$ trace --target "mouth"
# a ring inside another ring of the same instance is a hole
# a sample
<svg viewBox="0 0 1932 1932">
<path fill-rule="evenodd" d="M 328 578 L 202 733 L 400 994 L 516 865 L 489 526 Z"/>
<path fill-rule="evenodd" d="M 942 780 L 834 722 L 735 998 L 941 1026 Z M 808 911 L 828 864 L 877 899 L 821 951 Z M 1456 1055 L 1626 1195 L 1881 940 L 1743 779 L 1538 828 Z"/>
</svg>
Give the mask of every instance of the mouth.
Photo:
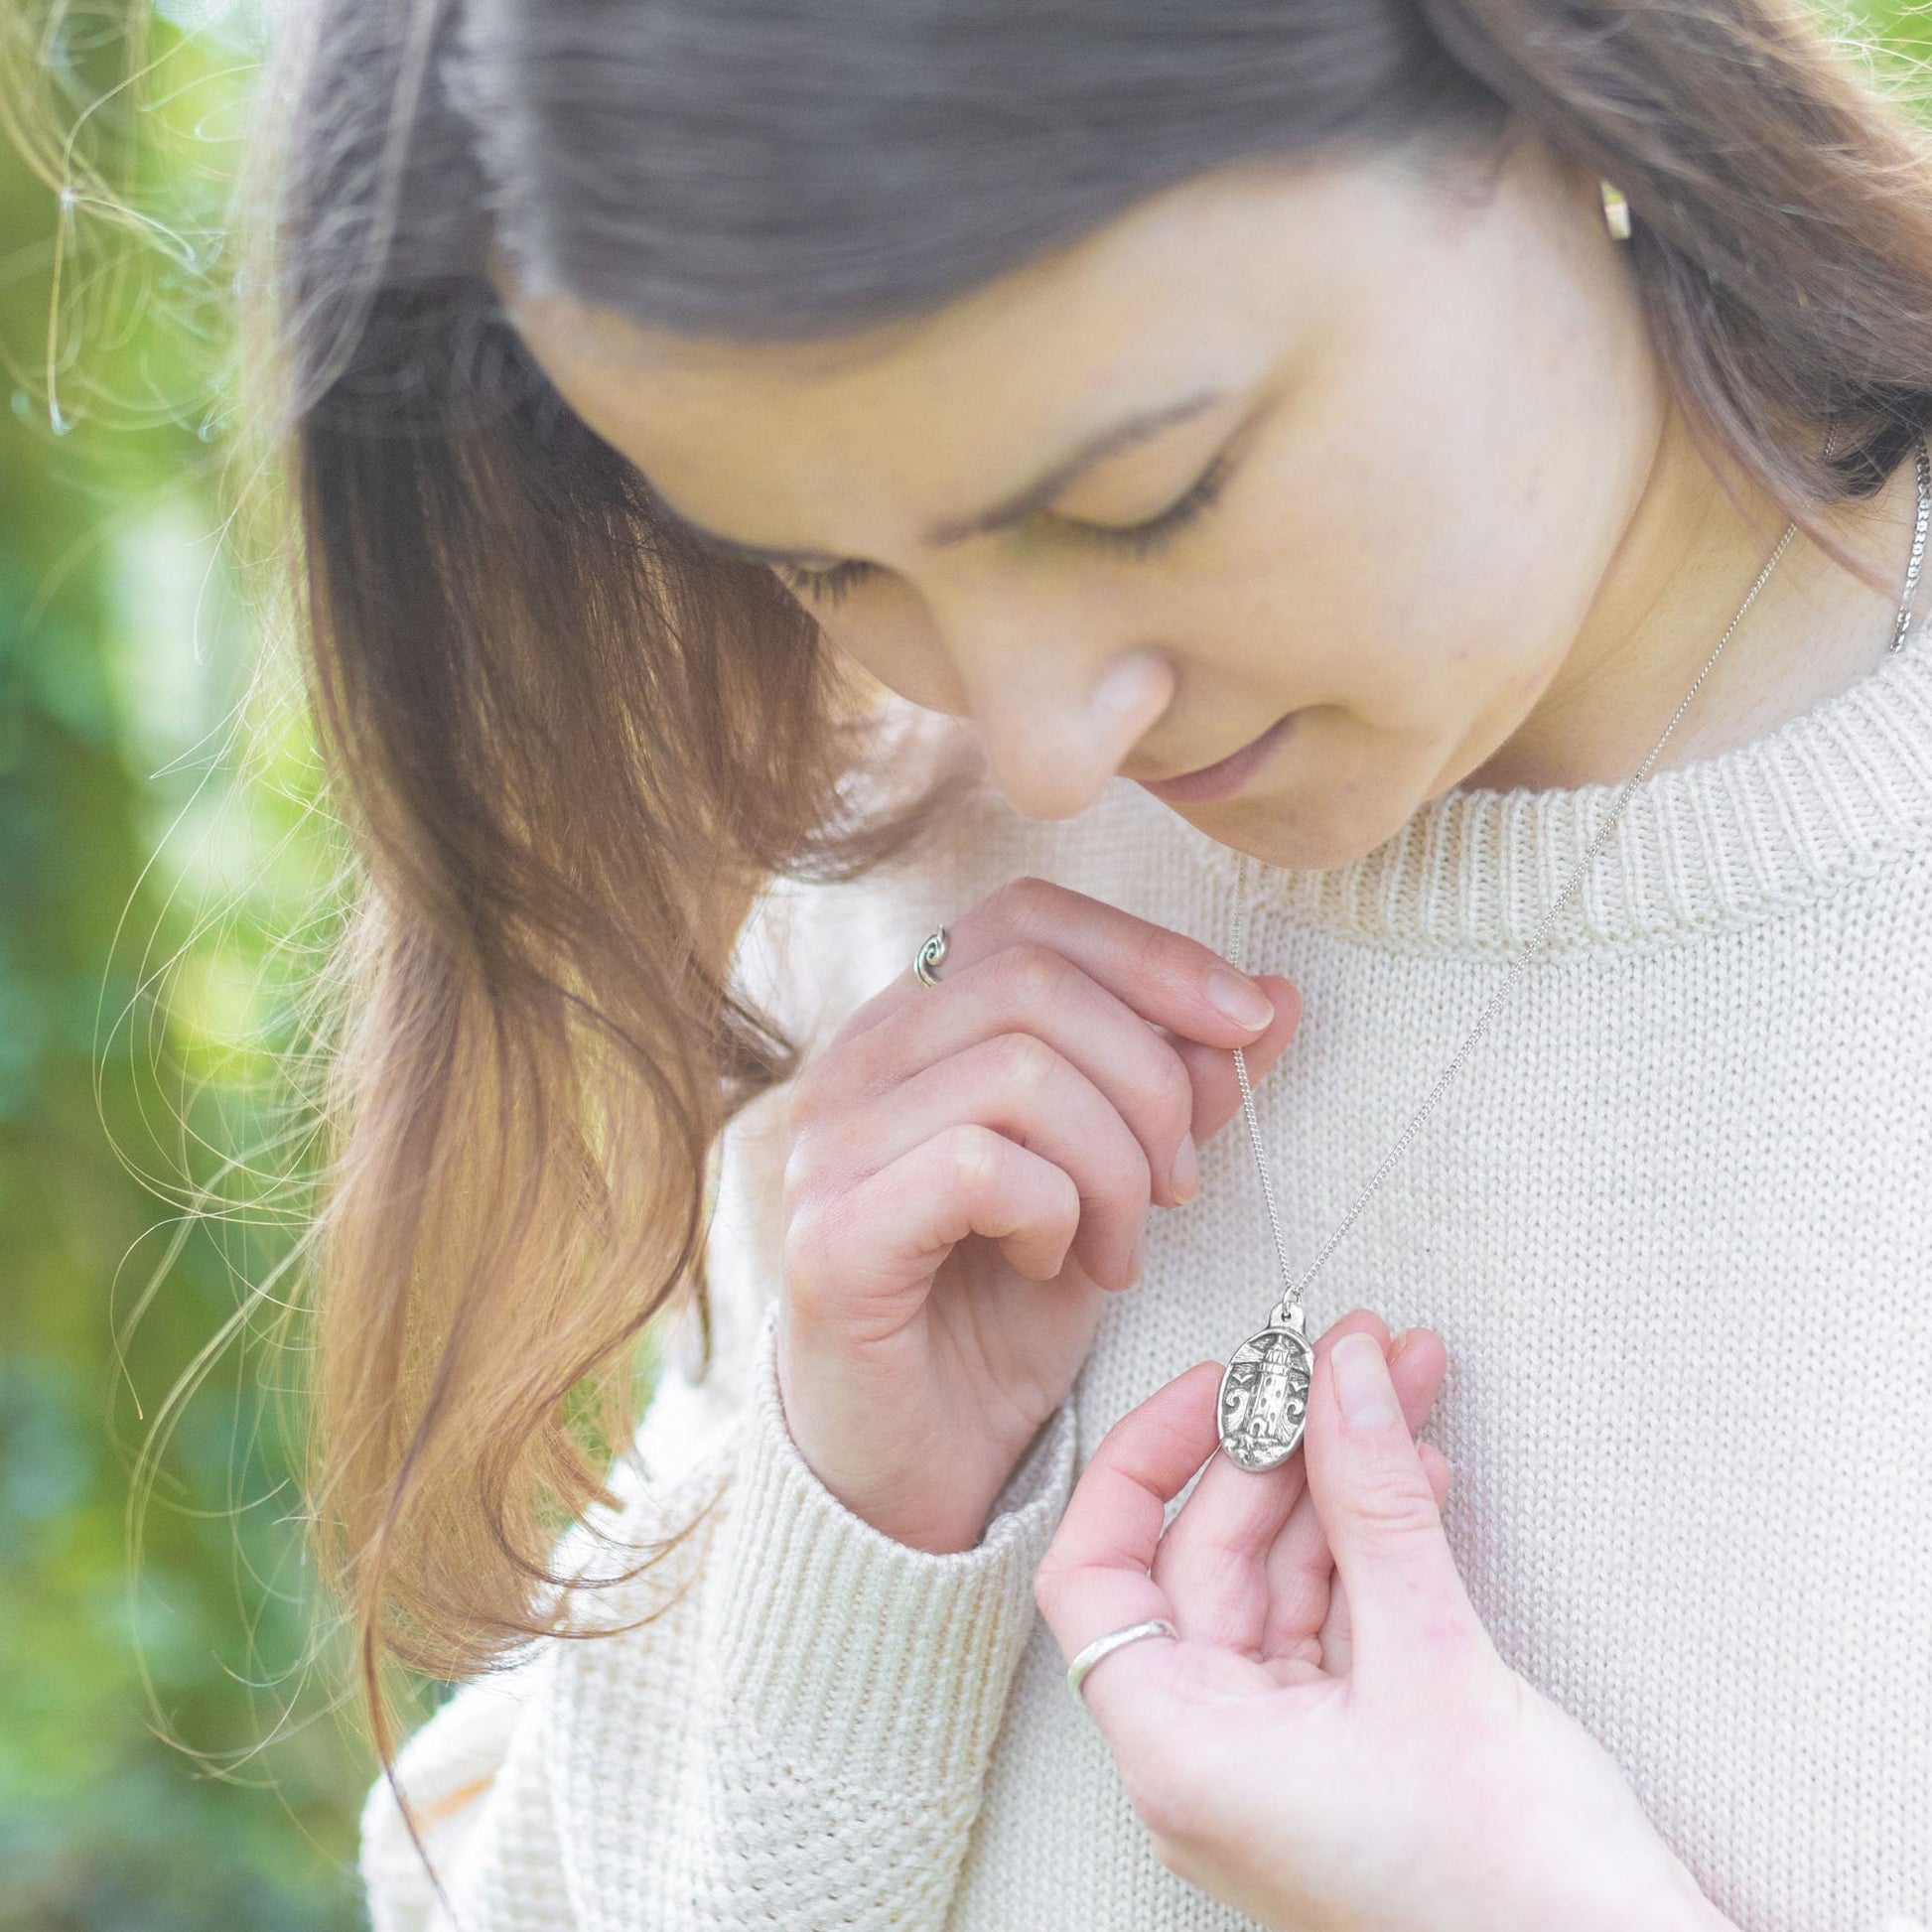
<svg viewBox="0 0 1932 1932">
<path fill-rule="evenodd" d="M 1290 736 L 1299 712 L 1285 714 L 1253 741 L 1212 764 L 1161 780 L 1139 779 L 1133 780 L 1165 803 L 1185 803 L 1224 799 L 1239 790 L 1260 768 L 1273 752 Z"/>
</svg>

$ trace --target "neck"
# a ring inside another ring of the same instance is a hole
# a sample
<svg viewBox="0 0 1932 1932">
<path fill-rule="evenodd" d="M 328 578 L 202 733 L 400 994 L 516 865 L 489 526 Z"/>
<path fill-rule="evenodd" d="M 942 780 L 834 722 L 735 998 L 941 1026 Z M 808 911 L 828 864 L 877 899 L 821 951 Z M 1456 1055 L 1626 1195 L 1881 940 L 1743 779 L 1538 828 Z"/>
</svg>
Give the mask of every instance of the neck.
<svg viewBox="0 0 1932 1932">
<path fill-rule="evenodd" d="M 1683 418 L 1672 410 L 1639 502 L 1572 647 L 1530 713 L 1494 754 L 1459 781 L 1464 787 L 1500 790 L 1621 783 L 1639 767 L 1774 549 L 1787 520 L 1760 490 L 1734 476 L 1730 490 L 1693 446 Z M 1842 566 L 1803 533 L 1796 534 L 1652 766 L 1653 771 L 1706 759 L 1773 730 L 1872 672 L 1885 657 L 1891 638 L 1918 506 L 1914 466 L 1908 461 L 1868 500 L 1832 506 L 1821 522 L 1871 573 L 1877 588 Z"/>
</svg>

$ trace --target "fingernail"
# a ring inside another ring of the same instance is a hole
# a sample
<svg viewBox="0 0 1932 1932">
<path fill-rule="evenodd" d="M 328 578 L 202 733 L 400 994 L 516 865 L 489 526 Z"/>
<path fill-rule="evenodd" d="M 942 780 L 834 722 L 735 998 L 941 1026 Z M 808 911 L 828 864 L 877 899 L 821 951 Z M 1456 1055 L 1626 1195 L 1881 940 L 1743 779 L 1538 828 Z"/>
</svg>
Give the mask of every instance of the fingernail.
<svg viewBox="0 0 1932 1932">
<path fill-rule="evenodd" d="M 1130 1256 L 1127 1281 L 1129 1287 L 1139 1282 L 1144 1271 L 1147 1251 L 1147 1231 L 1144 1226 L 1136 1240 Z"/>
<path fill-rule="evenodd" d="M 1191 1134 L 1183 1134 L 1174 1157 L 1172 1175 L 1172 1190 L 1178 1201 L 1190 1199 L 1198 1189 L 1199 1181 L 1198 1160 L 1194 1141 Z"/>
<path fill-rule="evenodd" d="M 1399 1412 L 1380 1343 L 1372 1334 L 1357 1329 L 1344 1336 L 1332 1350 L 1331 1365 L 1343 1418 L 1351 1428 L 1366 1430 L 1385 1428 L 1396 1420 Z"/>
<path fill-rule="evenodd" d="M 1219 1011 L 1238 1024 L 1257 1032 L 1267 1027 L 1274 1018 L 1274 1007 L 1265 994 L 1250 981 L 1225 968 L 1217 968 L 1209 976 L 1206 988 L 1208 999 Z"/>
</svg>

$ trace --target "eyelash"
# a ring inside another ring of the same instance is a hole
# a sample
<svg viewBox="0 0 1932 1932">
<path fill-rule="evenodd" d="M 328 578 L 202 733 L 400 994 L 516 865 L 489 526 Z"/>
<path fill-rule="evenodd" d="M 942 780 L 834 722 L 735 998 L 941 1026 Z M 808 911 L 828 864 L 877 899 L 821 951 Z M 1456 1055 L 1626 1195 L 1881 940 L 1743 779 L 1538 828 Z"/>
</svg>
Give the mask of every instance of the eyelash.
<svg viewBox="0 0 1932 1932">
<path fill-rule="evenodd" d="M 1075 526 L 1082 537 L 1109 549 L 1140 557 L 1154 553 L 1212 505 L 1222 493 L 1232 469 L 1231 454 L 1224 450 L 1183 496 L 1154 518 L 1134 526 L 1112 528 L 1094 525 Z M 823 603 L 837 604 L 847 592 L 874 572 L 876 566 L 855 559 L 820 572 L 780 566 L 778 574 L 788 587 Z"/>
</svg>

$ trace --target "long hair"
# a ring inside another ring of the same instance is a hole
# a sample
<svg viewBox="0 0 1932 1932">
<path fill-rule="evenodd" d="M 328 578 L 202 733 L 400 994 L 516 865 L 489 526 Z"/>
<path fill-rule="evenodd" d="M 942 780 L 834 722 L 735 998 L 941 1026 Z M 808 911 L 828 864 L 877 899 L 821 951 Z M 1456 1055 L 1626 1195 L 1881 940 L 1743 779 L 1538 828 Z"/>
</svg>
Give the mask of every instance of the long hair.
<svg viewBox="0 0 1932 1932">
<path fill-rule="evenodd" d="M 310 1259 L 317 1324 L 314 1496 L 325 1573 L 354 1620 L 385 1762 L 377 1676 L 394 1660 L 449 1678 L 477 1673 L 554 1623 L 554 1535 L 608 1496 L 606 1458 L 634 1423 L 633 1346 L 673 1304 L 703 1305 L 707 1161 L 736 1111 L 794 1072 L 799 1048 L 733 981 L 733 941 L 759 891 L 774 877 L 853 877 L 915 840 L 955 774 L 871 805 L 847 779 L 893 760 L 866 696 L 768 571 L 696 553 L 659 512 L 647 482 L 561 402 L 505 318 L 484 263 L 493 244 L 525 285 L 608 305 L 642 323 L 756 343 L 824 339 L 921 312 L 1090 230 L 1147 193 L 1240 158 L 1408 143 L 1484 152 L 1526 126 L 1625 188 L 1637 222 L 1628 255 L 1660 357 L 1695 429 L 1811 529 L 1822 506 L 1875 489 L 1932 415 L 1932 166 L 1903 105 L 1804 15 L 1768 0 L 312 0 L 271 80 L 273 349 L 305 616 L 305 669 L 335 797 L 355 835 L 361 894 L 339 966 L 348 993 L 333 1068 L 331 1161 Z M 1829 463 L 1815 431 L 1834 416 L 1842 429 Z"/>
</svg>

